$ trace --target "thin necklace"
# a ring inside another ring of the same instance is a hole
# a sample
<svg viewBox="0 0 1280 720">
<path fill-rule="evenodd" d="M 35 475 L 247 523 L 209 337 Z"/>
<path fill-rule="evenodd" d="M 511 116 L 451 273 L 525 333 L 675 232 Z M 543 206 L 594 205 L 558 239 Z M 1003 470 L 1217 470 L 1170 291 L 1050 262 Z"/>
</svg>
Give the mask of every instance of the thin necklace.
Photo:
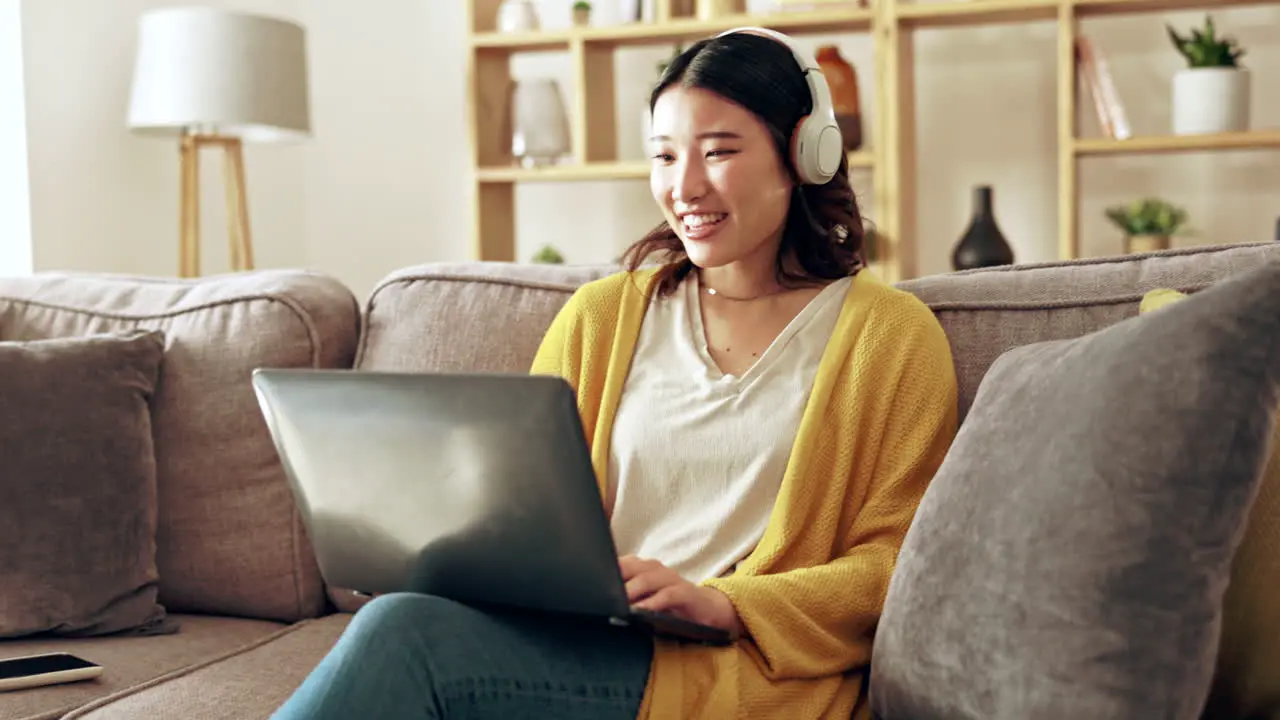
<svg viewBox="0 0 1280 720">
<path fill-rule="evenodd" d="M 709 295 L 715 296 L 726 300 L 738 302 L 747 302 L 765 298 L 783 292 L 782 288 L 758 295 L 746 297 L 737 297 L 724 295 L 712 288 L 705 288 L 705 292 Z"/>
<path fill-rule="evenodd" d="M 748 302 L 772 296 L 784 292 L 786 288 L 779 288 L 757 295 L 746 297 L 738 297 L 725 295 L 713 288 L 703 286 L 703 289 L 706 294 L 731 301 L 740 302 Z M 699 286 L 703 285 L 700 277 L 698 280 Z"/>
</svg>

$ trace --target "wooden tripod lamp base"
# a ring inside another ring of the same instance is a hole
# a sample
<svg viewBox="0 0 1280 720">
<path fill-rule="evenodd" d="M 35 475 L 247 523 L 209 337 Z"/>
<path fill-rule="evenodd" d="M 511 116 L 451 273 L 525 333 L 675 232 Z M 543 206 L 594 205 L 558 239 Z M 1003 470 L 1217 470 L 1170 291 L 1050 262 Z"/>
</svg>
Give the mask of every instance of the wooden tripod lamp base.
<svg viewBox="0 0 1280 720">
<path fill-rule="evenodd" d="M 197 277 L 201 274 L 200 267 L 201 244 L 200 239 L 200 152 L 205 147 L 214 146 L 222 148 L 224 155 L 223 172 L 225 184 L 230 263 L 233 271 L 253 270 L 254 264 L 247 200 L 242 144 L 240 138 L 198 134 L 183 134 L 180 147 L 181 169 L 180 248 L 179 272 L 181 277 Z"/>
<path fill-rule="evenodd" d="M 200 157 L 202 149 L 212 146 L 222 149 L 231 268 L 236 271 L 252 270 L 254 262 L 247 205 L 242 143 L 298 142 L 311 136 L 305 28 L 301 24 L 287 19 L 226 9 L 203 7 L 161 7 L 146 11 L 138 19 L 137 44 L 127 126 L 136 134 L 180 140 L 179 274 L 185 278 L 201 276 L 200 209 Z"/>
</svg>

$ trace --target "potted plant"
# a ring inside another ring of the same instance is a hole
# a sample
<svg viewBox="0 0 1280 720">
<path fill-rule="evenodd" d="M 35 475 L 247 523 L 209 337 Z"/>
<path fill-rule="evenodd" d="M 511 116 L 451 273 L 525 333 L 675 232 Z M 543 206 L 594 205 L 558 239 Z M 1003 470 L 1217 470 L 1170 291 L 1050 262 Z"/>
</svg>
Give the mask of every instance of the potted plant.
<svg viewBox="0 0 1280 720">
<path fill-rule="evenodd" d="M 560 252 L 552 245 L 544 245 L 532 258 L 532 263 L 549 264 L 564 264 L 564 259 Z"/>
<path fill-rule="evenodd" d="M 1183 226 L 1187 219 L 1186 211 L 1160 199 L 1148 198 L 1134 201 L 1126 205 L 1113 206 L 1105 211 L 1106 216 L 1125 234 L 1125 253 L 1146 252 L 1170 248 L 1170 240 Z"/>
<path fill-rule="evenodd" d="M 572 4 L 573 24 L 576 26 L 586 26 L 590 24 L 591 3 L 586 0 L 577 0 Z"/>
<path fill-rule="evenodd" d="M 1170 26 L 1166 25 L 1171 42 L 1188 63 L 1188 67 L 1176 72 L 1173 81 L 1173 133 L 1181 135 L 1243 131 L 1247 129 L 1250 109 L 1250 72 L 1238 64 L 1244 53 L 1233 38 L 1219 37 L 1211 17 L 1206 15 L 1204 30 L 1192 29 L 1189 36 L 1182 36 Z"/>
</svg>

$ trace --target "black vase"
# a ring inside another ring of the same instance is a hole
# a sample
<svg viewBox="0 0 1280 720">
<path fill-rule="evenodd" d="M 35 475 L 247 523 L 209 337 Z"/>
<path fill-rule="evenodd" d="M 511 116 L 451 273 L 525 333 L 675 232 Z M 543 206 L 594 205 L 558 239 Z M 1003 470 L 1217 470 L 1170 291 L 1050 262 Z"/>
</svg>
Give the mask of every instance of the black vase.
<svg viewBox="0 0 1280 720">
<path fill-rule="evenodd" d="M 967 229 L 953 251 L 952 262 L 954 270 L 962 270 L 1013 264 L 1014 260 L 1013 251 L 997 224 L 992 209 L 992 188 L 984 185 L 974 188 L 974 214 Z"/>
</svg>

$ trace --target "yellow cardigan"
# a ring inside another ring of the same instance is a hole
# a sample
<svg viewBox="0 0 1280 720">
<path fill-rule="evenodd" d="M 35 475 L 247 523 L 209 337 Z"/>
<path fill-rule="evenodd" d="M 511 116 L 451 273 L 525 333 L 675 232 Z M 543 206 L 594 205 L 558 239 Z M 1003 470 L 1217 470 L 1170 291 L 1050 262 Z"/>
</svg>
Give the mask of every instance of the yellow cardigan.
<svg viewBox="0 0 1280 720">
<path fill-rule="evenodd" d="M 957 431 L 957 387 L 949 341 L 931 311 L 918 299 L 864 272 L 856 276 L 822 359 L 773 511 L 762 540 L 731 576 L 706 581 L 730 597 L 748 633 L 732 647 L 720 648 L 658 640 L 640 716 L 641 720 L 710 719 L 809 720 L 867 715 L 865 678 L 874 634 L 899 549 L 922 496 Z M 558 313 L 539 348 L 531 373 L 564 377 L 576 390 L 580 413 L 603 496 L 612 427 L 653 285 L 654 271 L 615 274 L 582 286 Z"/>
</svg>

